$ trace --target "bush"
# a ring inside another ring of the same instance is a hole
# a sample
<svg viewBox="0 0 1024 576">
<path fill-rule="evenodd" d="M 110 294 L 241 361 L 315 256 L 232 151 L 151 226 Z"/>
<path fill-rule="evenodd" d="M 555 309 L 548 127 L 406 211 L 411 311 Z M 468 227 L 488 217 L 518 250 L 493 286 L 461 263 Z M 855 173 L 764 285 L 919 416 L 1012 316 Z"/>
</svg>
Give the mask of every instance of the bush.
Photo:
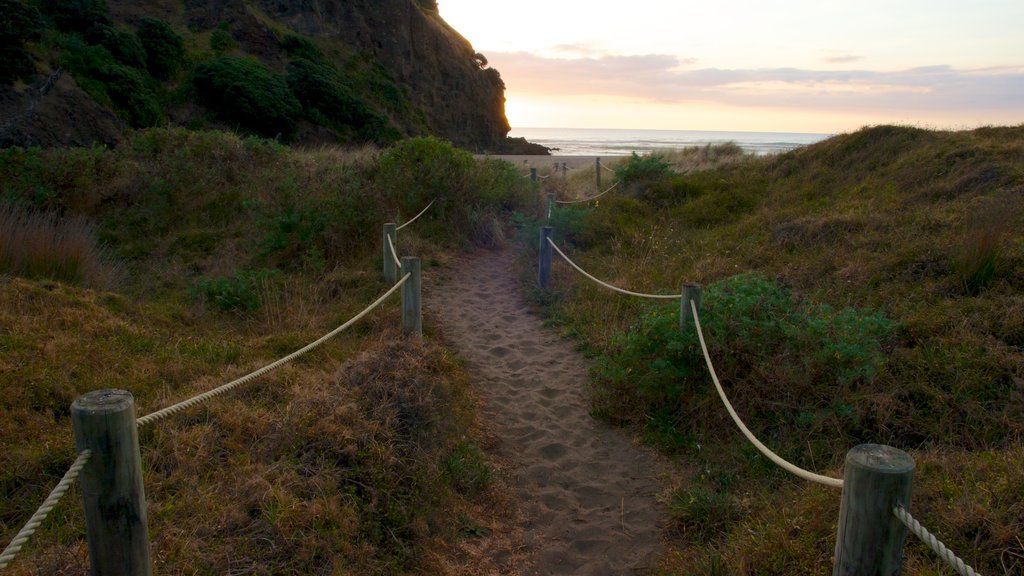
<svg viewBox="0 0 1024 576">
<path fill-rule="evenodd" d="M 112 26 L 101 24 L 94 27 L 87 31 L 84 38 L 90 44 L 102 46 L 107 49 L 116 61 L 121 64 L 132 67 L 142 69 L 146 69 L 147 56 L 142 44 L 135 35 L 117 29 Z"/>
<path fill-rule="evenodd" d="M 124 65 L 110 64 L 95 71 L 90 75 L 105 84 L 105 89 L 116 111 L 134 128 L 141 128 L 156 125 L 161 115 L 161 109 L 155 95 L 149 84 L 150 80 L 137 70 Z"/>
<path fill-rule="evenodd" d="M 640 156 L 634 151 L 628 161 L 615 167 L 615 174 L 618 181 L 622 182 L 624 186 L 642 186 L 661 179 L 669 175 L 670 171 L 669 164 L 657 156 L 652 154 Z"/>
<path fill-rule="evenodd" d="M 110 25 L 109 10 L 105 0 L 44 0 L 42 5 L 44 12 L 52 18 L 57 28 L 64 31 L 79 32 L 84 32 L 98 25 Z"/>
<path fill-rule="evenodd" d="M 170 79 L 184 61 L 185 52 L 182 39 L 167 23 L 159 19 L 146 17 L 140 20 L 137 30 L 137 36 L 146 54 L 146 65 L 150 73 L 156 78 L 163 80 Z"/>
<path fill-rule="evenodd" d="M 35 73 L 35 64 L 30 54 L 23 49 L 24 42 L 38 39 L 45 27 L 41 14 L 36 8 L 23 4 L 17 0 L 0 0 L 0 83 L 9 83 L 19 79 L 30 81 Z"/>
<path fill-rule="evenodd" d="M 222 311 L 251 312 L 257 310 L 261 303 L 260 293 L 266 283 L 281 273 L 276 270 L 266 269 L 252 271 L 238 270 L 233 276 L 225 277 L 202 278 L 195 282 L 189 290 L 193 299 L 203 301 Z"/>
<path fill-rule="evenodd" d="M 198 101 L 209 108 L 222 120 L 236 124 L 243 128 L 271 138 L 280 135 L 287 138 L 294 132 L 296 119 L 301 111 L 300 104 L 289 89 L 285 79 L 254 59 L 223 56 L 201 65 L 196 69 L 193 81 Z"/>
<path fill-rule="evenodd" d="M 887 360 L 883 348 L 895 336 L 896 324 L 878 312 L 846 308 L 838 311 L 824 305 L 797 304 L 785 289 L 757 274 L 741 274 L 713 284 L 706 289 L 701 319 L 718 372 L 736 393 L 731 400 L 749 424 L 790 422 L 792 428 L 806 432 L 828 423 L 856 437 L 861 431 L 852 407 L 836 398 L 836 390 L 851 392 L 860 384 L 872 381 Z M 679 304 L 655 309 L 643 317 L 638 327 L 614 337 L 609 351 L 595 364 L 595 408 L 605 416 L 625 412 L 627 420 L 657 424 L 644 415 L 662 414 L 661 422 L 675 422 L 675 435 L 702 434 L 709 421 L 703 411 L 707 403 L 715 401 L 696 334 L 691 326 L 681 331 L 678 318 Z M 765 388 L 765 381 L 779 383 L 775 388 Z"/>
<path fill-rule="evenodd" d="M 228 30 L 218 28 L 212 32 L 209 42 L 211 50 L 219 54 L 237 47 L 238 45 Z"/>
<path fill-rule="evenodd" d="M 396 141 L 402 136 L 390 122 L 361 99 L 340 73 L 329 64 L 302 59 L 291 62 L 288 68 L 287 84 L 303 107 L 305 115 L 315 123 L 324 123 L 338 131 L 347 139 L 386 145 Z"/>
</svg>

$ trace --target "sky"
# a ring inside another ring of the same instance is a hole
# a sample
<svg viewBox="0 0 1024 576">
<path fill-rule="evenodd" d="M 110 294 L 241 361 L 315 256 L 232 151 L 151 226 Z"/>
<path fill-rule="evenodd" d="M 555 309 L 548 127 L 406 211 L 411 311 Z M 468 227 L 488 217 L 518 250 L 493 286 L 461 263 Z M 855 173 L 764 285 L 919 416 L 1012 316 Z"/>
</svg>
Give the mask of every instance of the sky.
<svg viewBox="0 0 1024 576">
<path fill-rule="evenodd" d="M 1024 0 L 635 0 L 611 2 L 573 0 L 438 0 L 440 15 L 486 57 L 506 83 L 506 113 L 513 128 L 544 127 L 770 131 L 832 133 L 850 132 L 866 125 L 893 123 L 937 129 L 966 129 L 984 125 L 1018 125 L 1024 123 Z"/>
</svg>

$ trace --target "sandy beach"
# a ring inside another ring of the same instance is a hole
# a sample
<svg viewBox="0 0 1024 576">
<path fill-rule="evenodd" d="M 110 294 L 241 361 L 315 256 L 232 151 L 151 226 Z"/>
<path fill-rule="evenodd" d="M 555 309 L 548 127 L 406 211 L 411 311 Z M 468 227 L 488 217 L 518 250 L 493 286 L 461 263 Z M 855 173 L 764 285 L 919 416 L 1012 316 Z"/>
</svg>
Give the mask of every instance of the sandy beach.
<svg viewBox="0 0 1024 576">
<path fill-rule="evenodd" d="M 475 155 L 476 159 L 490 158 L 501 159 L 526 168 L 536 168 L 540 171 L 551 170 L 555 167 L 561 168 L 564 164 L 565 168 L 569 170 L 584 168 L 594 169 L 596 156 L 550 155 Z"/>
</svg>

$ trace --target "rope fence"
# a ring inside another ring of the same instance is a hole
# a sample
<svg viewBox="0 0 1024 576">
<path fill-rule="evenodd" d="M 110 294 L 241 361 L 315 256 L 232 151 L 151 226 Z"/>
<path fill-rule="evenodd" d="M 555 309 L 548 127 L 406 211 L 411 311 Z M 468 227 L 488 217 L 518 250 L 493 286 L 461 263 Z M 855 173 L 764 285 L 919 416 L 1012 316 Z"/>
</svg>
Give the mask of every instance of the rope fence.
<svg viewBox="0 0 1024 576">
<path fill-rule="evenodd" d="M 78 476 L 82 469 L 88 462 L 92 454 L 91 450 L 85 450 L 80 453 L 59 482 L 29 520 L 0 554 L 0 569 L 6 568 L 46 518 L 51 510 L 56 506 Z"/>
<path fill-rule="evenodd" d="M 396 231 L 402 229 L 416 221 L 419 218 L 436 202 L 436 198 L 428 203 L 426 207 L 422 210 L 415 216 L 404 224 L 397 226 Z"/>
<path fill-rule="evenodd" d="M 603 196 L 612 190 L 619 186 L 620 182 L 617 182 L 602 192 L 594 196 L 586 198 L 573 200 L 555 200 L 555 203 L 560 204 L 570 204 L 583 203 L 593 201 Z"/>
<path fill-rule="evenodd" d="M 294 352 L 230 382 L 139 418 L 134 418 L 134 400 L 129 392 L 122 390 L 97 390 L 78 397 L 71 410 L 79 454 L 57 485 L 24 526 L 0 554 L 0 569 L 6 568 L 15 558 L 74 482 L 81 477 L 91 566 L 90 573 L 150 574 L 151 567 L 137 430 L 239 387 L 291 362 L 324 344 L 363 318 L 397 292 L 402 291 L 402 334 L 416 338 L 422 338 L 421 284 L 419 258 L 409 257 L 399 259 L 389 236 L 390 255 L 397 266 L 408 271 L 368 306 L 344 323 Z M 403 226 L 410 224 L 430 207 L 432 203 Z M 87 472 L 95 468 L 106 472 Z M 97 463 L 86 468 L 91 461 Z"/>
<path fill-rule="evenodd" d="M 571 266 L 581 274 L 598 284 L 613 291 L 632 296 L 651 299 L 678 299 L 682 297 L 682 294 L 671 294 L 665 295 L 640 293 L 627 290 L 609 284 L 595 277 L 587 272 L 570 259 L 550 238 L 545 238 L 546 242 Z"/>
<path fill-rule="evenodd" d="M 137 425 L 141 427 L 153 423 L 178 412 L 201 403 L 260 377 L 290 362 L 316 348 L 341 333 L 381 304 L 389 297 L 401 288 L 410 278 L 412 274 L 406 274 L 393 286 L 369 306 L 348 321 L 314 341 L 284 357 L 244 376 L 216 388 L 137 419 Z"/>
<path fill-rule="evenodd" d="M 862 444 L 851 449 L 847 455 L 843 479 L 835 478 L 808 471 L 782 458 L 761 442 L 742 421 L 726 395 L 711 358 L 699 317 L 700 285 L 687 284 L 682 294 L 668 295 L 641 294 L 616 287 L 589 274 L 569 258 L 552 240 L 552 228 L 544 225 L 541 229 L 538 273 L 540 288 L 547 289 L 550 280 L 551 254 L 552 249 L 580 274 L 606 288 L 627 295 L 649 298 L 670 299 L 680 298 L 680 324 L 681 330 L 692 319 L 709 375 L 725 408 L 745 438 L 762 454 L 779 467 L 804 480 L 842 490 L 842 496 L 834 565 L 834 574 L 855 574 L 898 573 L 901 569 L 906 531 L 913 533 L 961 576 L 981 576 L 910 515 L 908 510 L 914 466 L 913 458 L 901 450 L 884 445 Z"/>
</svg>

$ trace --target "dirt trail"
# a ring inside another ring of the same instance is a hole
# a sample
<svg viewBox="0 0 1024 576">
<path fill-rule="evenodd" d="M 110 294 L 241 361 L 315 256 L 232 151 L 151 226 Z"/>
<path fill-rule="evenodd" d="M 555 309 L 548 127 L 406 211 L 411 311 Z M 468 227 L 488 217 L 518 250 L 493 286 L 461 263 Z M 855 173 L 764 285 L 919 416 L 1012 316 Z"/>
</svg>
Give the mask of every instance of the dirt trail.
<svg viewBox="0 0 1024 576">
<path fill-rule="evenodd" d="M 447 281 L 427 295 L 426 302 L 450 342 L 467 362 L 477 392 L 483 402 L 483 419 L 497 439 L 497 456 L 509 463 L 525 517 L 525 553 L 531 566 L 518 568 L 525 574 L 645 574 L 653 566 L 660 552 L 663 512 L 656 501 L 658 464 L 650 454 L 634 446 L 627 437 L 590 417 L 585 392 L 588 376 L 586 359 L 553 332 L 542 327 L 541 319 L 528 310 L 511 271 L 512 253 L 507 250 L 477 254 L 458 268 Z"/>
</svg>

